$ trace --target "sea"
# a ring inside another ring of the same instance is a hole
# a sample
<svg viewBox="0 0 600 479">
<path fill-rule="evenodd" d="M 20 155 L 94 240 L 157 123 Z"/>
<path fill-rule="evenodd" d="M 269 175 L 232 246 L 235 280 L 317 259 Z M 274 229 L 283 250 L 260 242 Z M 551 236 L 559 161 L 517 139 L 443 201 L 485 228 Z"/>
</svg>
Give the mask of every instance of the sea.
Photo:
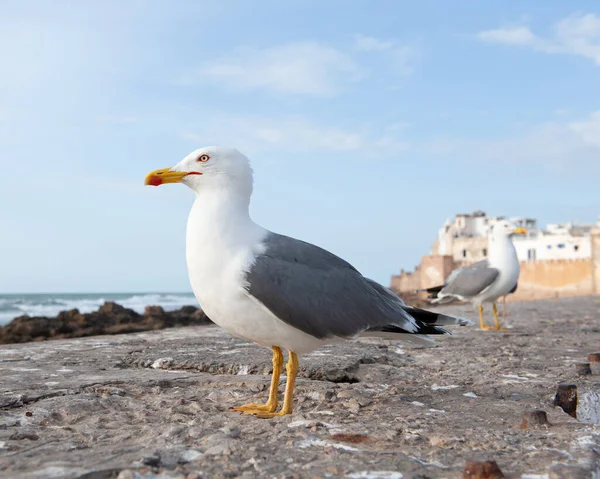
<svg viewBox="0 0 600 479">
<path fill-rule="evenodd" d="M 160 305 L 167 311 L 174 310 L 186 305 L 192 305 L 198 307 L 198 303 L 192 293 L 118 293 L 44 294 L 0 294 L 0 325 L 4 325 L 16 317 L 23 315 L 36 316 L 56 316 L 60 311 L 76 309 L 83 313 L 95 311 L 106 301 L 113 301 L 142 314 L 146 305 Z"/>
</svg>

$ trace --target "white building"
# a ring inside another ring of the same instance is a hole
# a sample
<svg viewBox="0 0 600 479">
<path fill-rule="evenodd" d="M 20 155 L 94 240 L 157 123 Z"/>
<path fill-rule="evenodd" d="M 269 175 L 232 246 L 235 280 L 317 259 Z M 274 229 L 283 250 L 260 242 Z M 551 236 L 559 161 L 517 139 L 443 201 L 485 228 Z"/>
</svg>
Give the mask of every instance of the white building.
<svg viewBox="0 0 600 479">
<path fill-rule="evenodd" d="M 536 219 L 517 217 L 508 219 L 516 225 L 528 229 L 528 235 L 518 236 L 513 238 L 517 253 L 520 261 L 535 260 L 586 259 L 591 257 L 591 240 L 590 231 L 593 226 L 568 224 L 549 224 L 545 230 L 538 228 Z M 487 257 L 487 236 L 490 229 L 496 222 L 506 218 L 499 216 L 488 217 L 483 211 L 477 211 L 472 214 L 458 214 L 452 222 L 449 218 L 438 233 L 438 238 L 432 249 L 432 254 L 452 255 L 455 261 L 473 262 Z"/>
</svg>

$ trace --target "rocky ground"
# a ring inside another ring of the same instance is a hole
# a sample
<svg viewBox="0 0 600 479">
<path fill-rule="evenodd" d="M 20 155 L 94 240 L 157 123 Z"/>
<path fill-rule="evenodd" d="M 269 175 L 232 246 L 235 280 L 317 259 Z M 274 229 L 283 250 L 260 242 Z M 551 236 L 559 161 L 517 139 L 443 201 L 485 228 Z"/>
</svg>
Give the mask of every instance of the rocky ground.
<svg viewBox="0 0 600 479">
<path fill-rule="evenodd" d="M 528 479 L 587 478 L 600 473 L 600 426 L 581 422 L 553 406 L 553 397 L 559 382 L 575 383 L 580 398 L 589 398 L 600 391 L 600 363 L 591 363 L 592 375 L 578 376 L 574 365 L 600 349 L 600 298 L 571 299 L 509 304 L 511 330 L 498 332 L 456 327 L 453 336 L 438 338 L 436 348 L 416 348 L 383 340 L 364 340 L 331 346 L 301 358 L 302 375 L 297 384 L 295 412 L 290 416 L 266 421 L 228 411 L 231 406 L 265 399 L 269 382 L 270 352 L 228 336 L 212 325 L 117 335 L 0 346 L 0 476 L 14 478 L 194 478 L 203 477 L 336 478 L 462 478 L 467 460 L 495 460 L 506 477 Z M 545 410 L 550 424 L 522 429 L 523 414 L 530 409 Z M 445 309 L 474 318 L 471 308 L 460 306 Z"/>
</svg>

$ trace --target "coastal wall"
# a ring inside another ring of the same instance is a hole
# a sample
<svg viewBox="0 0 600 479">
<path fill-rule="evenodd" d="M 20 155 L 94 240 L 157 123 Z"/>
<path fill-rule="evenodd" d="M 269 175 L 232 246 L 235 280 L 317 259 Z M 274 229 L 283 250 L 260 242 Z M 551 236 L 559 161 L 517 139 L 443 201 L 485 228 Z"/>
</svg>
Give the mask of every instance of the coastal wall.
<svg viewBox="0 0 600 479">
<path fill-rule="evenodd" d="M 506 300 L 516 301 L 600 294 L 600 230 L 596 230 L 592 237 L 592 244 L 593 254 L 591 259 L 534 261 L 528 261 L 522 262 L 518 290 Z M 472 263 L 468 261 L 455 262 L 450 255 L 429 255 L 423 257 L 420 265 L 412 272 L 402 272 L 398 275 L 391 276 L 391 289 L 399 293 L 412 293 L 417 290 L 441 284 L 452 270 Z"/>
<path fill-rule="evenodd" d="M 592 260 L 551 260 L 549 261 L 522 262 L 518 290 L 506 300 L 526 300 L 558 297 L 581 296 L 595 295 L 592 272 Z"/>
</svg>

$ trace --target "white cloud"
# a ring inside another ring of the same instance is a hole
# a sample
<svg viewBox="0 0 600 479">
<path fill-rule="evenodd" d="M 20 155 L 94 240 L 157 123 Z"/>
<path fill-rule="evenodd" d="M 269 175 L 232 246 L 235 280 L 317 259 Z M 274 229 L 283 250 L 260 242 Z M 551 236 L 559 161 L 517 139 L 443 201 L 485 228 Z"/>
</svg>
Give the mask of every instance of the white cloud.
<svg viewBox="0 0 600 479">
<path fill-rule="evenodd" d="M 354 36 L 355 42 L 354 48 L 358 52 L 367 53 L 371 53 L 371 61 L 366 63 L 371 63 L 371 70 L 375 76 L 386 75 L 391 74 L 396 77 L 409 75 L 413 72 L 415 61 L 419 55 L 418 49 L 411 45 L 405 45 L 393 40 L 383 40 L 373 37 L 359 34 Z"/>
<path fill-rule="evenodd" d="M 373 37 L 356 35 L 354 48 L 339 49 L 329 45 L 315 42 L 305 42 L 293 43 L 261 49 L 245 47 L 227 57 L 207 63 L 185 79 L 185 83 L 212 83 L 235 90 L 244 91 L 264 90 L 284 94 L 324 97 L 336 95 L 348 85 L 369 78 L 391 73 L 395 76 L 403 76 L 412 73 L 412 63 L 416 55 L 415 49 L 390 40 L 383 41 Z"/>
<path fill-rule="evenodd" d="M 501 43 L 513 45 L 525 45 L 532 46 L 536 44 L 539 40 L 528 27 L 505 27 L 507 28 L 502 28 L 484 31 L 478 33 L 478 38 L 483 41 L 495 43 Z"/>
<path fill-rule="evenodd" d="M 446 139 L 436 140 L 429 145 L 429 151 L 437 154 L 459 156 L 467 160 L 478 162 L 497 162 L 503 164 L 535 164 L 543 168 L 548 168 L 556 170 L 564 170 L 568 168 L 587 168 L 600 169 L 600 111 L 594 111 L 581 120 L 565 122 L 550 122 L 532 127 L 519 136 L 494 140 Z"/>
<path fill-rule="evenodd" d="M 368 158 L 402 154 L 408 147 L 401 137 L 406 124 L 394 124 L 375 132 L 367 128 L 345 129 L 315 124 L 303 118 L 290 118 L 274 119 L 251 117 L 226 117 L 219 119 L 212 119 L 210 124 L 200 130 L 202 134 L 188 131 L 182 136 L 197 144 L 231 144 L 231 138 L 235 138 L 236 143 L 240 148 L 251 152 L 264 151 L 310 151 L 344 153 L 355 153 Z"/>
<path fill-rule="evenodd" d="M 248 48 L 241 49 L 237 54 L 229 58 L 210 63 L 200 69 L 195 79 L 202 81 L 202 79 L 223 84 L 233 89 L 246 90 L 256 90 L 265 89 L 280 93 L 301 94 L 313 96 L 328 96 L 336 93 L 338 84 L 345 80 L 356 80 L 359 75 L 359 67 L 350 56 L 330 46 L 309 42 L 284 45 L 260 50 Z"/>
<path fill-rule="evenodd" d="M 395 48 L 397 46 L 395 42 L 391 41 L 384 41 L 373 37 L 360 34 L 356 34 L 354 38 L 355 38 L 355 48 L 360 51 L 388 51 Z"/>
<path fill-rule="evenodd" d="M 583 57 L 591 60 L 600 66 L 600 16 L 592 14 L 578 14 L 570 16 L 558 22 L 554 27 L 553 35 L 547 38 L 534 34 L 528 26 L 508 27 L 478 32 L 477 36 L 481 41 L 495 43 L 528 47 L 535 50 L 551 54 L 569 54 Z"/>
</svg>

